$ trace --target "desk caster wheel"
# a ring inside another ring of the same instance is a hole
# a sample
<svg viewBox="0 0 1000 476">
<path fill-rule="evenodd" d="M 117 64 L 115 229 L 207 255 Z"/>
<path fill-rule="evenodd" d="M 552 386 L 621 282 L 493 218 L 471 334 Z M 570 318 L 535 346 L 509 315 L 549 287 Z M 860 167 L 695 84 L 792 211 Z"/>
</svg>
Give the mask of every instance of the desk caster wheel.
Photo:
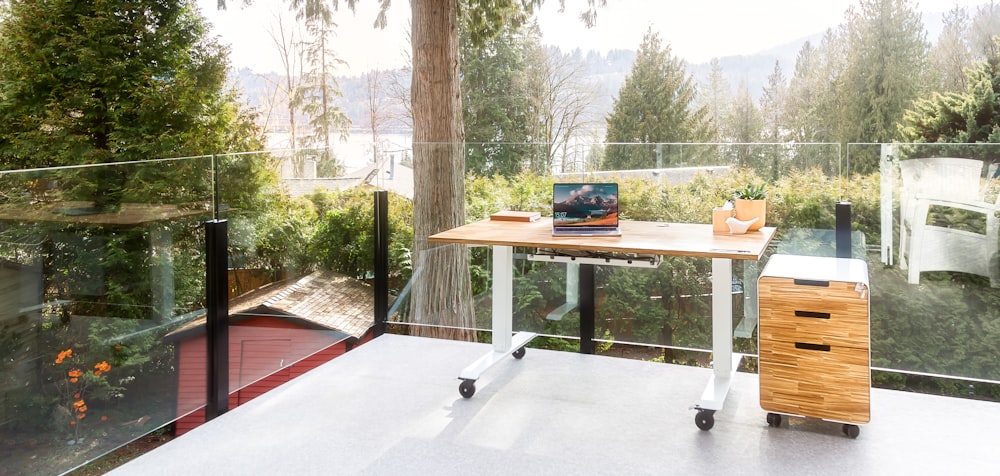
<svg viewBox="0 0 1000 476">
<path fill-rule="evenodd" d="M 858 437 L 860 433 L 860 429 L 857 425 L 849 424 L 844 424 L 842 428 L 843 433 L 850 438 L 854 439 Z"/>
<path fill-rule="evenodd" d="M 781 414 L 771 413 L 769 412 L 766 417 L 767 424 L 771 427 L 780 427 L 782 419 Z"/>
<path fill-rule="evenodd" d="M 476 390 L 475 385 L 475 380 L 467 379 L 462 381 L 459 387 L 459 391 L 462 397 L 466 398 L 470 398 L 474 395 Z"/>
<path fill-rule="evenodd" d="M 699 410 L 696 415 L 695 421 L 698 428 L 704 431 L 707 431 L 713 428 L 714 424 L 714 410 Z"/>
<path fill-rule="evenodd" d="M 514 351 L 513 351 L 512 355 L 515 359 L 519 359 L 523 358 L 526 352 L 525 348 L 521 347 Z"/>
</svg>

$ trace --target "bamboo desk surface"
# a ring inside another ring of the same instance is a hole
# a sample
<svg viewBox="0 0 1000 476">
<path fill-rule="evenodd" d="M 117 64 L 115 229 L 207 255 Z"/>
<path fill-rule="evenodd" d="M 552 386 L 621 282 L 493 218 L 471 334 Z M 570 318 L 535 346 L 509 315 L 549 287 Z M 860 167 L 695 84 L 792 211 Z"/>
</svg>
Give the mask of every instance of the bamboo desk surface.
<svg viewBox="0 0 1000 476">
<path fill-rule="evenodd" d="M 646 254 L 736 259 L 741 260 L 759 260 L 775 234 L 776 228 L 766 227 L 741 235 L 715 234 L 711 224 L 697 224 L 633 221 L 620 221 L 621 237 L 599 236 L 555 237 L 551 236 L 552 218 L 544 217 L 534 222 L 503 221 L 486 219 L 468 224 L 430 236 L 429 241 L 439 243 L 454 243 L 470 245 L 490 245 Z"/>
</svg>

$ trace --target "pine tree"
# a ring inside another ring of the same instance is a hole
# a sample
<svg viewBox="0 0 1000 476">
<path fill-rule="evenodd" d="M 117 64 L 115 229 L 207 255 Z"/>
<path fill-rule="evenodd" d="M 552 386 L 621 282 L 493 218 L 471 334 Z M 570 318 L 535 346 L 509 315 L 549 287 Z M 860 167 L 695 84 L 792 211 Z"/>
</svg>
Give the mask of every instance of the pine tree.
<svg viewBox="0 0 1000 476">
<path fill-rule="evenodd" d="M 889 142 L 899 139 L 897 125 L 904 111 L 921 92 L 920 78 L 926 64 L 929 47 L 921 18 L 909 0 L 860 0 L 860 11 L 848 10 L 846 33 L 849 53 L 840 91 L 845 104 L 844 117 L 839 142 Z M 866 173 L 878 169 L 878 158 L 873 155 L 866 156 L 852 155 L 852 172 Z"/>
<path fill-rule="evenodd" d="M 240 130 L 252 130 L 250 118 L 226 87 L 227 50 L 207 35 L 205 24 L 187 0 L 114 0 L 106 2 L 12 2 L 0 26 L 0 168 L 42 167 L 189 156 L 258 146 L 245 135 L 234 142 L 230 139 Z"/>
<path fill-rule="evenodd" d="M 725 122 L 732 127 L 727 134 L 733 141 L 742 145 L 736 146 L 736 164 L 742 167 L 755 167 L 759 165 L 762 148 L 748 145 L 760 141 L 765 126 L 765 122 L 760 110 L 756 106 L 753 98 L 745 82 L 741 81 L 733 101 L 730 113 Z"/>
<path fill-rule="evenodd" d="M 715 131 L 714 142 L 721 142 L 732 139 L 723 135 L 724 126 L 723 123 L 724 119 L 728 114 L 728 108 L 731 100 L 730 95 L 730 86 L 724 75 L 722 66 L 718 58 L 713 58 L 710 62 L 710 73 L 707 82 L 704 87 L 705 94 L 701 96 L 703 106 L 707 108 L 708 113 L 707 118 L 712 124 Z"/>
<path fill-rule="evenodd" d="M 672 161 L 663 157 L 655 143 L 690 143 L 710 141 L 714 134 L 709 121 L 707 107 L 696 107 L 696 90 L 692 78 L 686 73 L 683 61 L 673 56 L 669 46 L 663 45 L 658 35 L 649 28 L 637 53 L 637 58 L 620 91 L 612 112 L 607 121 L 606 141 L 609 145 L 606 158 L 605 168 L 611 170 L 647 168 L 666 166 Z"/>
<path fill-rule="evenodd" d="M 308 117 L 312 133 L 302 138 L 304 147 L 322 147 L 318 159 L 318 166 L 323 176 L 334 177 L 342 174 L 343 168 L 333 155 L 331 145 L 331 136 L 337 134 L 342 138 L 346 137 L 351 121 L 343 111 L 335 105 L 335 100 L 342 95 L 334 70 L 336 66 L 345 63 L 334 53 L 332 40 L 335 25 L 332 20 L 332 13 L 324 2 L 306 1 L 298 13 L 298 18 L 306 18 L 306 29 L 310 36 L 310 41 L 305 44 L 305 56 L 309 67 L 296 91 L 294 105 L 302 110 Z M 316 12 L 308 12 L 315 8 Z"/>
<path fill-rule="evenodd" d="M 979 64 L 974 68 L 967 70 L 966 87 L 964 91 L 953 93 L 933 93 L 928 97 L 916 101 L 912 108 L 906 111 L 899 129 L 903 140 L 907 142 L 932 143 L 976 143 L 981 142 L 1000 143 L 1000 56 L 994 56 Z M 1000 51 L 1000 40 L 996 40 L 998 45 L 993 51 Z M 963 152 L 960 156 L 969 156 Z"/>
<path fill-rule="evenodd" d="M 966 85 L 964 69 L 972 64 L 972 53 L 967 38 L 970 27 L 970 21 L 967 11 L 964 7 L 957 6 L 943 16 L 943 28 L 937 42 L 929 53 L 928 83 L 932 89 L 942 92 L 955 92 L 964 90 Z"/>
<path fill-rule="evenodd" d="M 465 27 L 461 33 L 462 105 L 466 139 L 466 172 L 483 176 L 501 175 L 511 176 L 521 172 L 528 160 L 522 149 L 529 138 L 528 128 L 531 111 L 528 99 L 527 56 L 537 39 L 533 37 L 530 29 L 514 25 L 499 31 L 494 37 L 484 40 L 479 46 L 472 41 L 473 34 Z"/>
<path fill-rule="evenodd" d="M 768 83 L 763 92 L 760 103 L 760 107 L 763 124 L 760 140 L 773 143 L 786 141 L 786 130 L 783 112 L 787 94 L 787 85 L 778 61 L 775 61 L 773 72 L 768 78 Z"/>
</svg>

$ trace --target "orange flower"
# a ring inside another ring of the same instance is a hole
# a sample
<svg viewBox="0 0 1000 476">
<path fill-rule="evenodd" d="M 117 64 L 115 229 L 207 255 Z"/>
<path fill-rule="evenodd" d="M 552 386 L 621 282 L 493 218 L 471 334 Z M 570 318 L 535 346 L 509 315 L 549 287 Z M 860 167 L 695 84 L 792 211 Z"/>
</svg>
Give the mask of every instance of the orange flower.
<svg viewBox="0 0 1000 476">
<path fill-rule="evenodd" d="M 116 350 L 121 350 L 121 345 L 115 345 L 114 348 Z"/>
<path fill-rule="evenodd" d="M 60 351 L 57 357 L 55 362 L 56 364 L 60 364 L 67 358 L 73 357 L 72 356 L 72 349 L 70 348 L 63 351 Z"/>
<path fill-rule="evenodd" d="M 70 378 L 70 382 L 72 383 L 76 383 L 78 382 L 78 378 Z"/>
<path fill-rule="evenodd" d="M 86 405 L 82 405 L 84 406 L 79 407 L 77 411 L 82 414 L 86 412 L 88 408 Z"/>
<path fill-rule="evenodd" d="M 74 420 L 72 420 L 71 422 L 70 420 L 70 425 L 73 426 L 74 426 L 78 423 Z"/>
<path fill-rule="evenodd" d="M 74 398 L 79 399 L 80 397 L 80 393 L 75 393 L 73 397 Z"/>
<path fill-rule="evenodd" d="M 67 375 L 71 377 L 78 377 L 82 376 L 82 371 L 79 369 L 73 369 L 69 371 L 68 370 Z"/>
<path fill-rule="evenodd" d="M 108 420 L 108 417 L 105 415 L 102 415 L 100 419 L 103 423 L 104 422 Z"/>
<path fill-rule="evenodd" d="M 106 360 L 94 365 L 95 370 L 94 372 L 96 376 L 100 376 L 102 373 L 107 372 L 111 370 L 111 367 Z"/>
<path fill-rule="evenodd" d="M 79 413 L 76 418 L 79 420 L 81 420 L 85 418 L 85 413 Z"/>
<path fill-rule="evenodd" d="M 78 410 L 78 412 L 80 408 L 85 406 L 85 404 L 84 400 L 81 399 L 76 401 L 73 404 L 74 408 Z"/>
</svg>

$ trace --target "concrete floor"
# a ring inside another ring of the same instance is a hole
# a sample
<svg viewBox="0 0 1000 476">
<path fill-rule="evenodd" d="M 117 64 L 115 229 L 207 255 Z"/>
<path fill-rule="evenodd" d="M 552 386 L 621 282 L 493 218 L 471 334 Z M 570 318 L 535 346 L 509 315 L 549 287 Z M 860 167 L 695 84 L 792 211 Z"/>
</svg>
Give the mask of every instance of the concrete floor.
<svg viewBox="0 0 1000 476">
<path fill-rule="evenodd" d="M 724 409 L 715 415 L 715 428 L 706 432 L 695 427 L 692 405 L 698 401 L 711 370 L 608 357 L 529 349 L 523 360 L 506 359 L 483 375 L 471 400 L 458 395 L 458 371 L 491 349 L 486 345 L 387 334 L 111 472 L 115 475 L 250 474 L 408 474 L 427 475 L 620 474 L 881 475 L 1000 474 L 1000 404 L 872 389 L 872 423 L 862 426 L 858 439 L 845 438 L 838 423 L 787 417 L 780 428 L 769 428 L 759 404 L 756 374 L 737 374 Z"/>
</svg>

